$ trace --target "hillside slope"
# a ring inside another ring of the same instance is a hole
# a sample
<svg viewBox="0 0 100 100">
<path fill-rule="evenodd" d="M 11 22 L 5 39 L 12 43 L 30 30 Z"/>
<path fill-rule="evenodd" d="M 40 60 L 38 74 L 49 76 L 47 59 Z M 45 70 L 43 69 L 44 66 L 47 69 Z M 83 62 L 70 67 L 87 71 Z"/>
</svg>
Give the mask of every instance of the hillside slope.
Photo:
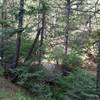
<svg viewBox="0 0 100 100">
<path fill-rule="evenodd" d="M 26 94 L 24 90 L 20 89 L 20 87 L 18 87 L 13 84 L 9 81 L 1 77 L 0 78 L 0 100 L 31 100 L 31 98 L 27 95 L 29 94 Z"/>
</svg>

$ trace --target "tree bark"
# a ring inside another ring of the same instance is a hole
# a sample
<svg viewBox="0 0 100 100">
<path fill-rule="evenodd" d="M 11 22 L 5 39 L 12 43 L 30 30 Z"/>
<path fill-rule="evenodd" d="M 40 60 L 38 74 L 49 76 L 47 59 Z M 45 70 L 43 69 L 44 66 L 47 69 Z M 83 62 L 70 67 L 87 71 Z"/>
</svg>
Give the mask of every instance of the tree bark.
<svg viewBox="0 0 100 100">
<path fill-rule="evenodd" d="M 96 58 L 98 58 L 97 71 L 97 80 L 96 85 L 97 93 L 99 96 L 100 98 L 100 41 L 99 39 L 98 52 L 98 57 Z"/>
<path fill-rule="evenodd" d="M 65 54 L 67 54 L 68 48 L 68 40 L 69 36 L 67 35 L 69 35 L 70 25 L 70 18 L 71 6 L 71 1 L 69 0 L 67 0 L 66 11 L 66 22 L 65 35 Z"/>
<path fill-rule="evenodd" d="M 3 67 L 4 63 L 4 33 L 2 32 L 1 40 L 1 44 L 0 49 L 2 50 L 0 50 L 1 64 Z M 2 20 L 6 20 L 7 18 L 7 7 L 6 9 L 7 4 L 7 0 L 3 0 L 2 8 L 1 17 Z M 6 24 L 4 23 L 1 24 L 2 29 L 6 28 Z"/>
<path fill-rule="evenodd" d="M 44 51 L 42 49 L 44 37 L 45 27 L 45 25 L 46 21 L 45 23 L 46 18 L 45 17 L 46 11 L 44 10 L 42 14 L 41 29 L 39 23 L 38 25 L 38 31 L 35 39 L 28 53 L 26 59 L 25 57 L 25 61 L 28 60 L 32 53 L 34 48 L 35 48 L 35 46 L 38 40 L 40 35 L 41 35 L 40 44 L 39 49 L 40 47 L 39 56 L 39 60 L 38 61 L 40 66 L 41 62 L 41 61 L 43 53 L 42 51 Z M 39 17 L 38 15 L 38 19 L 41 19 Z"/>
<path fill-rule="evenodd" d="M 30 49 L 29 48 L 29 53 L 28 51 L 27 57 L 26 57 L 24 62 L 29 59 L 29 58 L 31 55 L 36 44 L 38 40 L 41 33 L 41 27 L 40 30 L 39 28 L 35 39 Z"/>
<path fill-rule="evenodd" d="M 18 28 L 20 29 L 19 33 L 17 33 L 16 46 L 16 53 L 15 57 L 16 55 L 15 60 L 15 66 L 14 67 L 16 68 L 18 64 L 19 56 L 20 58 L 20 54 L 21 40 L 21 36 L 23 29 L 22 31 L 23 27 L 23 23 L 24 13 L 24 0 L 20 0 L 20 4 L 19 15 L 19 21 Z"/>
<path fill-rule="evenodd" d="M 39 60 L 39 64 L 41 64 L 43 53 L 43 47 L 42 49 L 44 38 L 45 27 L 46 21 L 46 16 L 45 18 L 46 13 L 44 9 L 42 16 L 42 29 L 41 34 L 40 47 Z"/>
</svg>

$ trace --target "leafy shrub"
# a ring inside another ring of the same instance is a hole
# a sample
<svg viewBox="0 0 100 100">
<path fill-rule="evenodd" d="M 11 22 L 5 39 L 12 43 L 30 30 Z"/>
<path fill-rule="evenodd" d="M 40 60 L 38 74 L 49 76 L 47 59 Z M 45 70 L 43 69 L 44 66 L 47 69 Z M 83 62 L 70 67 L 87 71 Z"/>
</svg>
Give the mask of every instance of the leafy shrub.
<svg viewBox="0 0 100 100">
<path fill-rule="evenodd" d="M 11 90 L 7 91 L 4 89 L 0 89 L 0 97 L 2 97 L 2 100 L 34 100 L 36 99 L 32 99 L 28 96 L 30 95 L 28 95 L 19 89 L 16 91 L 9 91 Z"/>
<path fill-rule="evenodd" d="M 94 76 L 86 71 L 86 70 L 81 69 L 77 69 L 74 71 L 68 76 L 62 76 L 56 75 L 47 71 L 40 66 L 36 66 L 36 68 L 28 67 L 24 65 L 24 66 L 19 67 L 16 71 L 16 72 L 18 76 L 18 84 L 19 84 L 31 91 L 33 94 L 34 98 L 36 98 L 36 100 L 97 100 L 96 89 L 96 83 L 95 76 Z"/>
<path fill-rule="evenodd" d="M 4 71 L 3 67 L 0 66 L 0 76 L 3 76 L 4 75 Z"/>
<path fill-rule="evenodd" d="M 82 61 L 80 55 L 75 51 L 73 51 L 70 53 L 66 56 L 67 55 L 64 56 L 62 64 L 65 66 L 69 67 L 70 68 L 75 68 L 81 66 Z"/>
<path fill-rule="evenodd" d="M 54 48 L 51 55 L 51 59 L 52 59 L 59 63 L 62 62 L 62 59 L 64 55 L 64 48 L 62 46 L 58 46 Z"/>
<path fill-rule="evenodd" d="M 36 98 L 36 100 L 54 100 L 52 99 L 51 99 L 53 94 L 52 93 L 50 86 L 49 87 L 49 82 L 54 82 L 58 77 L 58 75 L 54 74 L 53 74 L 45 69 L 43 66 L 39 66 L 35 65 L 37 66 L 33 66 L 23 65 L 22 67 L 22 65 L 18 67 L 15 72 L 16 76 L 18 76 L 17 79 L 17 84 L 18 84 L 27 89 L 34 94 L 34 98 Z M 47 81 L 48 83 L 46 83 Z"/>
<path fill-rule="evenodd" d="M 59 100 L 68 100 L 63 98 L 67 97 L 66 96 L 70 98 L 69 100 L 97 100 L 98 96 L 97 98 L 96 91 L 96 86 L 95 82 L 96 84 L 95 76 L 94 76 L 86 71 L 82 69 L 77 69 L 77 70 L 73 72 L 73 73 L 66 77 L 67 76 L 65 76 L 61 78 L 60 77 L 58 81 L 57 79 L 57 83 L 59 87 L 55 89 L 58 89 L 54 91 L 58 91 L 54 93 L 56 93 L 56 97 L 58 98 L 58 94 L 59 96 L 62 95 L 63 99 L 56 99 Z"/>
<path fill-rule="evenodd" d="M 26 56 L 26 55 L 29 50 L 32 43 L 31 42 L 31 41 L 27 36 L 26 34 L 23 39 L 22 37 L 22 41 L 21 39 L 22 43 L 21 48 L 21 56 Z"/>
<path fill-rule="evenodd" d="M 40 82 L 38 83 L 43 82 L 43 84 L 46 80 L 49 81 L 55 80 L 54 79 L 58 76 L 55 74 L 53 74 L 46 69 L 42 66 L 37 65 L 31 66 L 24 65 L 19 67 L 18 67 L 15 72 L 16 76 L 18 76 L 17 81 L 19 82 L 17 83 L 25 87 L 26 88 L 27 88 L 32 91 L 34 90 L 32 90 L 33 84 L 37 82 L 37 83 Z"/>
</svg>

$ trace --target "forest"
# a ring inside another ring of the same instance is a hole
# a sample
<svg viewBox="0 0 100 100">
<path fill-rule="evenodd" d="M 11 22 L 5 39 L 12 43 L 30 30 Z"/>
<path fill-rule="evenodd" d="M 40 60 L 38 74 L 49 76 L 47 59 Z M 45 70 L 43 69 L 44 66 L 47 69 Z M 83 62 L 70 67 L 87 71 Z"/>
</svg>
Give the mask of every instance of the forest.
<svg viewBox="0 0 100 100">
<path fill-rule="evenodd" d="M 100 0 L 0 0 L 0 100 L 100 100 Z"/>
</svg>

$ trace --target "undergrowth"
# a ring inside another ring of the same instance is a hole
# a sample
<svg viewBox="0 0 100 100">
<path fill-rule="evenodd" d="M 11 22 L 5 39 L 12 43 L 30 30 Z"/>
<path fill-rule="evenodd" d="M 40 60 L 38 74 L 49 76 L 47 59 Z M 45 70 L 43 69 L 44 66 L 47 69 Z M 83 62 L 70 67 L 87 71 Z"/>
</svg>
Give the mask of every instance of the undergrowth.
<svg viewBox="0 0 100 100">
<path fill-rule="evenodd" d="M 29 90 L 33 95 L 36 100 L 98 100 L 98 98 L 96 94 L 96 77 L 89 73 L 85 70 L 77 68 L 76 70 L 69 75 L 67 76 L 62 76 L 57 74 L 51 73 L 41 68 L 38 70 L 35 69 L 35 71 L 31 69 L 31 67 L 30 67 L 25 66 L 21 67 L 16 71 L 18 75 L 18 81 L 17 83 Z M 23 69 L 24 67 L 24 71 Z"/>
</svg>

